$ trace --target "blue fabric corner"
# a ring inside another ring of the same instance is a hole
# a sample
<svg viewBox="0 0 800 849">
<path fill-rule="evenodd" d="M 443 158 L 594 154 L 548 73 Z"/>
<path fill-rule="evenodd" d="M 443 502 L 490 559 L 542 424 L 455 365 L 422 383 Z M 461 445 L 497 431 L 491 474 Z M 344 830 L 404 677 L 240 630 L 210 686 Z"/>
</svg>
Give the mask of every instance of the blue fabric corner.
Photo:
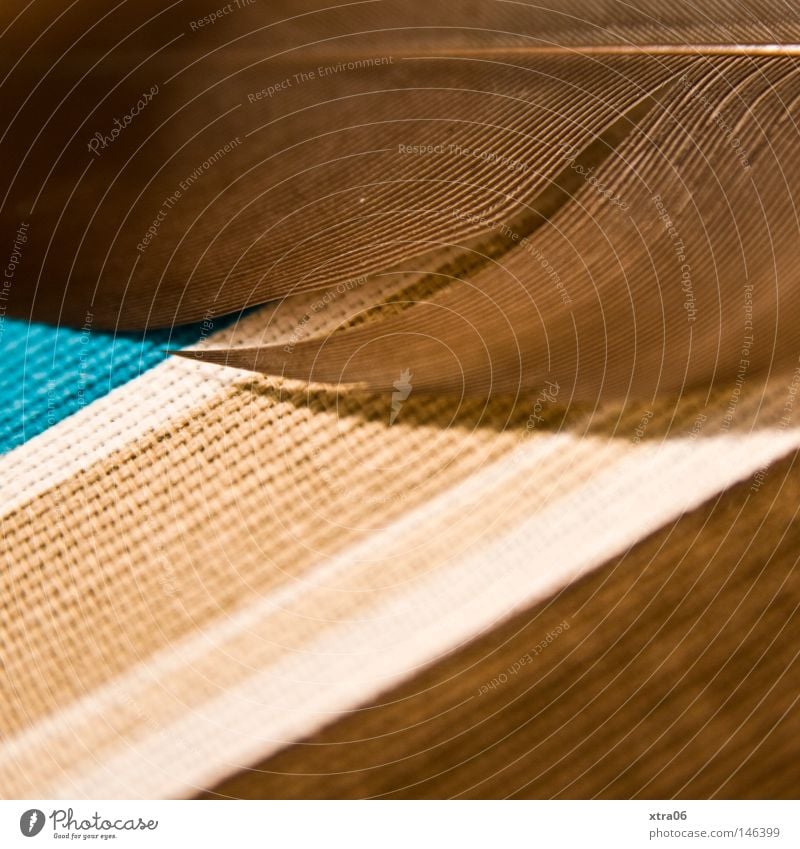
<svg viewBox="0 0 800 849">
<path fill-rule="evenodd" d="M 172 329 L 133 333 L 107 333 L 90 328 L 76 329 L 35 324 L 3 317 L 0 329 L 0 349 L 3 361 L 0 370 L 0 453 L 5 453 L 23 443 L 117 387 L 137 377 L 166 358 L 165 349 L 190 345 L 202 337 L 201 325 L 189 325 Z"/>
</svg>

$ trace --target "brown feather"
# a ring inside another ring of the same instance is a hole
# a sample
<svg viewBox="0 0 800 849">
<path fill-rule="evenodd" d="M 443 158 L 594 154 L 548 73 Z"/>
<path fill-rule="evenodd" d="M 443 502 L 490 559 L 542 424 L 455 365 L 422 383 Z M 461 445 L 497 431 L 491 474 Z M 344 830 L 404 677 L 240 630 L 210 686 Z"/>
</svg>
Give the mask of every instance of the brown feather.
<svg viewBox="0 0 800 849">
<path fill-rule="evenodd" d="M 556 380 L 567 397 L 645 396 L 792 366 L 798 357 L 798 223 L 794 200 L 800 173 L 796 115 L 800 88 L 798 15 L 782 2 L 653 3 L 551 1 L 550 8 L 491 0 L 438 4 L 416 2 L 361 2 L 326 10 L 321 3 L 252 4 L 201 27 L 192 26 L 220 4 L 191 2 L 167 8 L 151 2 L 113 10 L 97 2 L 44 14 L 24 11 L 2 34 L 7 124 L 3 135 L 2 226 L 6 245 L 23 221 L 30 225 L 21 264 L 7 294 L 7 314 L 81 325 L 90 312 L 97 327 L 140 328 L 187 322 L 330 286 L 387 272 L 427 274 L 436 293 L 403 309 L 294 345 L 203 352 L 203 359 L 299 378 L 389 390 L 402 372 L 411 371 L 415 391 L 481 394 L 526 390 Z M 448 274 L 453 254 L 462 257 L 463 274 Z M 155 86 L 159 90 L 136 112 L 136 102 Z M 113 139 L 111 128 L 128 114 L 131 118 Z"/>
</svg>

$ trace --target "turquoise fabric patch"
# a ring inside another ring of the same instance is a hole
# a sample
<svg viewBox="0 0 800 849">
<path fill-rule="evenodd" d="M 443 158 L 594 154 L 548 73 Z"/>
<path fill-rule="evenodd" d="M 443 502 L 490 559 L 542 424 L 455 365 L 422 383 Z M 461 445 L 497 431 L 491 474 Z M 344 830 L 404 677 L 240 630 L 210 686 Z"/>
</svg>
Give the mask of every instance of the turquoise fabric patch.
<svg viewBox="0 0 800 849">
<path fill-rule="evenodd" d="M 119 386 L 137 377 L 163 360 L 167 356 L 163 349 L 181 347 L 195 343 L 203 334 L 200 324 L 142 333 L 107 333 L 87 327 L 83 329 L 59 328 L 1 317 L 0 322 L 0 349 L 3 359 L 0 375 L 0 454 L 9 451 Z"/>
</svg>

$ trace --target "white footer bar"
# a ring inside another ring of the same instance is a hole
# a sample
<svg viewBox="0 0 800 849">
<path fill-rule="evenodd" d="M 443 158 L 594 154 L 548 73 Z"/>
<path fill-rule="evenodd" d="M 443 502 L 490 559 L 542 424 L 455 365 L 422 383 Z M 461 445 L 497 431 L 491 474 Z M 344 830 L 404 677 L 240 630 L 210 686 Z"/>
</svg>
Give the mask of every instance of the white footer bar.
<svg viewBox="0 0 800 849">
<path fill-rule="evenodd" d="M 620 848 L 661 847 L 796 847 L 800 846 L 800 803 L 769 801 L 635 801 L 255 801 L 251 802 L 229 801 L 0 801 L 0 846 L 27 847 L 90 843 L 126 847 L 300 847 L 346 847 L 350 849 L 411 849 L 452 846 L 462 849 L 498 847 Z"/>
</svg>

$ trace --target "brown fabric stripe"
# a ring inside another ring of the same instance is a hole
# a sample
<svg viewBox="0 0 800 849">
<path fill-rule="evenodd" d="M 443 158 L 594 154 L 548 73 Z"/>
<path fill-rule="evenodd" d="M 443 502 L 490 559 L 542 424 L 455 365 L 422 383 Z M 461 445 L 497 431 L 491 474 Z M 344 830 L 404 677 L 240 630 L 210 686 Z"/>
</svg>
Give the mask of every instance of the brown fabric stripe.
<svg viewBox="0 0 800 849">
<path fill-rule="evenodd" d="M 800 484 L 796 453 L 770 468 L 760 488 L 747 481 L 656 533 L 607 566 L 481 638 L 378 700 L 348 715 L 307 740 L 226 781 L 207 794 L 211 797 L 497 797 L 796 798 L 800 787 L 800 678 L 798 674 L 800 582 L 797 567 L 800 531 L 796 518 Z M 529 653 L 534 657 L 513 675 L 507 670 Z M 509 680 L 487 691 L 486 684 L 505 672 Z M 555 635 L 538 656 L 533 649 L 550 634 Z"/>
</svg>

